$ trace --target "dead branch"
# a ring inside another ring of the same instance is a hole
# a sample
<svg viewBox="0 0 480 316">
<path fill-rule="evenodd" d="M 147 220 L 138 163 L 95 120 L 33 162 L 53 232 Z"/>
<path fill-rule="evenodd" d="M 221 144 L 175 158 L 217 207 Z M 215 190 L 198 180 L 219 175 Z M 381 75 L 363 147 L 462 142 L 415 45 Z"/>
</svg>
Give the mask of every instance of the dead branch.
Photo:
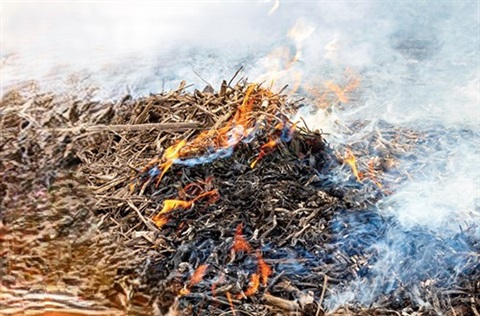
<svg viewBox="0 0 480 316">
<path fill-rule="evenodd" d="M 56 128 L 50 130 L 60 132 L 115 132 L 122 132 L 143 131 L 147 130 L 178 131 L 193 129 L 198 129 L 201 125 L 197 122 L 184 122 L 182 123 L 151 123 L 131 125 L 127 124 L 115 125 L 101 125 L 79 126 L 68 128 Z"/>
<path fill-rule="evenodd" d="M 288 311 L 300 311 L 300 307 L 299 305 L 296 301 L 288 300 L 278 297 L 272 295 L 267 293 L 265 293 L 263 297 L 267 303 L 275 307 Z"/>
</svg>

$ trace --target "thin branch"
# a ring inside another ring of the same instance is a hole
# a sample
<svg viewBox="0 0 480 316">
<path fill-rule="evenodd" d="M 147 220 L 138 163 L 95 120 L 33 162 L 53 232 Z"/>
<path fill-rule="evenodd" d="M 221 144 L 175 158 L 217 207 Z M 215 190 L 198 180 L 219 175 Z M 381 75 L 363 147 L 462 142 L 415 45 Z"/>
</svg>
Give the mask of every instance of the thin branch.
<svg viewBox="0 0 480 316">
<path fill-rule="evenodd" d="M 152 123 L 129 125 L 131 124 L 113 125 L 85 125 L 68 128 L 55 128 L 51 129 L 52 131 L 63 132 L 116 132 L 131 131 L 158 130 L 178 131 L 181 130 L 196 129 L 200 128 L 200 124 L 197 122 L 183 122 L 179 123 Z"/>
</svg>

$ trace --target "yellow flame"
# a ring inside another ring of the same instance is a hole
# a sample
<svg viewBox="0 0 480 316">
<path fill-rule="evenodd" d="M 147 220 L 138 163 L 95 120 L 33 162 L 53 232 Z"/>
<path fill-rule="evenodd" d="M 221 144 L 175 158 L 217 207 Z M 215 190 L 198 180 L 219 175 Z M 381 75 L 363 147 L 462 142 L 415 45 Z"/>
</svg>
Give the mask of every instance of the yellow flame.
<svg viewBox="0 0 480 316">
<path fill-rule="evenodd" d="M 356 159 L 351 150 L 347 148 L 345 155 L 344 162 L 349 165 L 352 170 L 352 171 L 358 182 L 362 182 L 360 178 L 358 170 L 356 164 Z"/>
<path fill-rule="evenodd" d="M 192 200 L 188 201 L 175 199 L 168 199 L 164 201 L 163 207 L 161 211 L 155 216 L 151 219 L 154 221 L 158 228 L 162 228 L 168 221 L 168 217 L 166 215 L 172 211 L 176 209 L 187 209 L 191 207 L 196 201 L 205 197 L 210 197 L 211 201 L 208 202 L 215 201 L 219 196 L 218 190 L 215 189 L 201 194 L 196 197 Z"/>
<path fill-rule="evenodd" d="M 193 202 L 191 201 L 187 201 L 171 199 L 172 200 L 166 200 L 164 201 L 164 205 L 162 209 L 159 214 L 165 214 L 170 212 L 175 209 L 181 208 L 185 209 L 190 207 L 191 206 Z"/>
<path fill-rule="evenodd" d="M 182 140 L 177 144 L 166 149 L 166 150 L 162 158 L 163 162 L 160 166 L 160 167 L 162 171 L 160 176 L 157 181 L 157 186 L 159 182 L 160 182 L 164 175 L 170 168 L 173 164 L 175 159 L 179 158 L 179 154 L 181 149 L 186 145 L 186 140 Z M 156 159 L 154 163 L 157 161 Z"/>
<path fill-rule="evenodd" d="M 168 223 L 168 217 L 165 215 L 157 215 L 152 219 L 158 228 L 161 228 Z"/>
<path fill-rule="evenodd" d="M 179 292 L 178 295 L 181 296 L 187 295 L 191 293 L 191 291 L 190 290 L 186 288 L 182 288 Z"/>
<path fill-rule="evenodd" d="M 165 200 L 163 206 L 162 210 L 152 219 L 154 221 L 158 228 L 162 228 L 168 221 L 166 214 L 170 213 L 172 210 L 181 208 L 182 209 L 186 209 L 190 207 L 193 203 L 193 201 L 185 201 L 181 200 L 169 199 L 170 200 Z"/>
</svg>

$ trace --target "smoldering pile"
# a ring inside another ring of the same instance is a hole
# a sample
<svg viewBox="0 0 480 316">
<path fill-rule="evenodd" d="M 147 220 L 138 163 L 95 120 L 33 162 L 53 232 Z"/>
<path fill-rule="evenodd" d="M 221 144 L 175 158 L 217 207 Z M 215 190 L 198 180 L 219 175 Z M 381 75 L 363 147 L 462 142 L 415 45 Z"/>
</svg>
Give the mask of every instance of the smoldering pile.
<svg viewBox="0 0 480 316">
<path fill-rule="evenodd" d="M 13 91 L 4 96 L 1 105 L 3 135 L 1 149 L 3 240 L 5 244 L 2 287 L 3 313 L 18 313 L 26 309 L 52 308 L 75 311 L 80 314 L 116 314 L 221 315 L 227 313 L 239 315 L 324 315 L 322 304 L 334 285 L 340 286 L 360 276 L 368 282 L 369 269 L 379 253 L 368 247 L 369 240 L 382 238 L 391 219 L 377 213 L 374 205 L 408 177 L 408 171 L 395 163 L 398 157 L 410 154 L 422 146 L 418 140 L 433 137 L 385 124 L 362 141 L 347 148 L 330 148 L 320 132 L 298 127 L 290 118 L 303 103 L 288 101 L 287 96 L 273 93 L 268 89 L 241 80 L 235 85 L 225 82 L 217 93 L 211 87 L 188 94 L 183 83 L 177 90 L 136 99 L 129 96 L 112 103 L 43 94 L 28 97 Z M 410 297 L 409 285 L 392 273 L 391 287 L 382 290 L 378 305 L 367 309 L 351 306 L 328 313 L 332 314 L 400 314 L 433 315 L 439 311 L 462 315 L 476 313 L 480 272 L 477 260 L 466 260 L 453 290 L 447 280 L 451 276 L 436 269 L 416 282 L 425 284 L 422 295 L 434 302 L 430 307 L 420 306 Z M 459 251 L 461 243 L 478 252 L 479 245 L 467 230 L 453 240 L 441 244 L 445 252 Z M 406 256 L 417 256 L 426 245 L 416 245 L 413 237 Z M 28 298 L 32 291 L 48 298 L 49 305 Z M 365 225 L 362 236 L 348 233 L 352 225 Z M 439 256 L 437 265 L 450 268 Z M 72 299 L 57 298 L 59 293 Z M 411 231 L 412 237 L 423 232 Z"/>
</svg>

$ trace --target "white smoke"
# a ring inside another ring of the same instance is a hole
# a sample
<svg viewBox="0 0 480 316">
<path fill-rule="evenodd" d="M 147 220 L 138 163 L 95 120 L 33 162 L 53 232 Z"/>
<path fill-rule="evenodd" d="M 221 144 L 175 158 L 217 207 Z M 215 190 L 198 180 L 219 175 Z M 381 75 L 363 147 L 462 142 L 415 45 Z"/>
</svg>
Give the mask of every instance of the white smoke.
<svg viewBox="0 0 480 316">
<path fill-rule="evenodd" d="M 355 120 L 371 121 L 363 130 L 358 130 L 353 137 L 360 139 L 382 121 L 422 131 L 439 131 L 430 150 L 400 162 L 412 170 L 412 177 L 392 196 L 378 205 L 380 213 L 396 218 L 396 226 L 390 227 L 385 240 L 372 245 L 381 255 L 372 270 L 377 276 L 373 284 L 365 284 L 361 278 L 334 291 L 326 304 L 331 308 L 350 302 L 369 304 L 375 301 L 389 279 L 384 271 L 392 271 L 404 277 L 406 272 L 398 267 L 402 243 L 408 231 L 416 227 L 426 227 L 434 238 L 448 238 L 463 228 L 480 222 L 480 134 L 479 5 L 477 1 L 446 2 L 320 1 L 280 2 L 278 9 L 270 14 L 276 2 L 234 1 L 215 2 L 187 1 L 136 2 L 113 1 L 91 2 L 8 2 L 2 3 L 1 30 L 1 90 L 28 80 L 38 80 L 44 90 L 66 91 L 79 82 L 98 88 L 97 98 L 118 98 L 127 92 L 137 95 L 173 88 L 183 79 L 201 89 L 205 85 L 204 80 L 218 88 L 222 79 L 229 79 L 241 65 L 245 66 L 242 75 L 253 79 L 274 77 L 278 90 L 286 83 L 294 84 L 300 74 L 302 85 L 320 89 L 324 87 L 325 81 L 341 77 L 347 67 L 353 69 L 362 80 L 359 100 L 341 110 L 302 113 L 310 127 L 327 130 L 336 136 L 329 139 L 333 145 L 350 142 L 352 138 L 338 134 L 334 120 L 346 125 Z M 299 40 L 287 35 L 297 21 L 302 21 L 306 35 Z M 410 262 L 412 275 L 428 265 L 429 252 L 417 262 Z M 301 49 L 298 61 L 285 69 L 285 65 Z M 422 299 L 412 291 L 412 297 L 422 303 Z M 271 56 L 273 49 L 279 49 L 279 53 Z"/>
</svg>

